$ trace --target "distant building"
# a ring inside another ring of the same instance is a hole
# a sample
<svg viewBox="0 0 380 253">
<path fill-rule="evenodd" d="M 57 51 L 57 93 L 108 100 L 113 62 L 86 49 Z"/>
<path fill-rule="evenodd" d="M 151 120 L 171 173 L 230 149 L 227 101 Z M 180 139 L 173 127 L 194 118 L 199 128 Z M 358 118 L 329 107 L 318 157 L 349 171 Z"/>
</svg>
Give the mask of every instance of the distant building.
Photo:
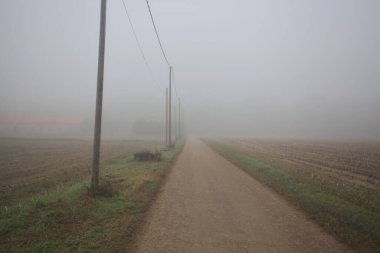
<svg viewBox="0 0 380 253">
<path fill-rule="evenodd" d="M 29 116 L 25 117 L 15 116 L 0 116 L 0 137 L 15 137 L 38 138 L 72 138 L 79 137 L 83 135 L 84 127 L 83 128 L 85 122 L 84 118 L 78 117 L 35 117 Z"/>
</svg>

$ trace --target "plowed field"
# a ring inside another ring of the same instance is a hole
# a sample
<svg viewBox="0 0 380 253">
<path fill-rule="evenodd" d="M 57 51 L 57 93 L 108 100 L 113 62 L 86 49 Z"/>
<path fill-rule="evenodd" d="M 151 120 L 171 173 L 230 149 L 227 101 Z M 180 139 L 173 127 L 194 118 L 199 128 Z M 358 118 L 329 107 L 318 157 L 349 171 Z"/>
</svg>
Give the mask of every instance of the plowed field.
<svg viewBox="0 0 380 253">
<path fill-rule="evenodd" d="M 25 197 L 45 192 L 68 183 L 84 179 L 90 175 L 92 152 L 92 141 L 82 140 L 72 140 L 32 139 L 1 139 L 0 144 L 0 206 L 11 204 Z M 154 147 L 159 145 L 159 142 L 137 141 L 103 141 L 101 148 L 101 162 L 128 156 L 141 149 Z"/>
</svg>

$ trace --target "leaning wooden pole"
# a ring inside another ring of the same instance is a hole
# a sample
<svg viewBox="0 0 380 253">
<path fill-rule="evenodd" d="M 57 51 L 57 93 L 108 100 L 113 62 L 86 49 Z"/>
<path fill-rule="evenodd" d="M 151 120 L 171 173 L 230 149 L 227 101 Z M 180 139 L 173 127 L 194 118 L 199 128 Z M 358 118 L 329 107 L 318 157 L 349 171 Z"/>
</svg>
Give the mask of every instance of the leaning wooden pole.
<svg viewBox="0 0 380 253">
<path fill-rule="evenodd" d="M 166 102 L 165 106 L 166 112 L 165 130 L 165 147 L 167 148 L 169 147 L 168 142 L 168 88 L 166 88 Z"/>
<path fill-rule="evenodd" d="M 106 0 L 101 0 L 100 26 L 99 47 L 98 63 L 97 84 L 96 108 L 95 115 L 94 141 L 93 144 L 93 158 L 92 165 L 91 184 L 91 188 L 94 192 L 98 189 L 99 183 L 99 172 L 100 150 L 101 134 L 102 112 L 103 89 L 104 69 L 105 41 L 106 25 Z"/>
<path fill-rule="evenodd" d="M 175 144 L 178 138 L 177 130 L 177 126 L 176 111 L 176 106 L 173 106 L 173 115 L 174 131 L 174 144 Z"/>
<path fill-rule="evenodd" d="M 170 65 L 169 72 L 169 94 L 168 111 L 168 115 L 169 113 L 168 120 L 169 121 L 168 124 L 169 128 L 168 129 L 169 133 L 167 134 L 169 135 L 168 142 L 170 149 L 172 146 L 172 128 L 171 111 L 171 91 L 172 73 L 172 68 Z"/>
<path fill-rule="evenodd" d="M 181 102 L 179 97 L 178 100 L 178 139 L 181 139 Z"/>
</svg>

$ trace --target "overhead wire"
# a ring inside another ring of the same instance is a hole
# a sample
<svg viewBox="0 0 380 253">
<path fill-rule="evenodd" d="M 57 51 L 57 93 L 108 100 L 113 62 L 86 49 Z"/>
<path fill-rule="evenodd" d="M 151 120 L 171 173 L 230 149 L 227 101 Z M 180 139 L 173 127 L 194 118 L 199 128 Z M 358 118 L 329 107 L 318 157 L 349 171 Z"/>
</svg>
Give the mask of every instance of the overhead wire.
<svg viewBox="0 0 380 253">
<path fill-rule="evenodd" d="M 151 77 L 157 88 L 161 91 L 163 91 L 163 90 L 159 85 L 156 79 L 150 66 L 149 62 L 148 62 L 141 45 L 134 27 L 130 16 L 128 11 L 124 0 L 122 0 L 123 6 L 130 25 L 135 39 L 137 43 L 140 53 L 143 59 Z"/>
<path fill-rule="evenodd" d="M 146 0 L 146 1 L 150 15 L 151 19 L 155 32 L 159 45 L 161 49 L 161 51 L 164 57 L 166 62 L 169 67 L 171 66 L 167 58 L 163 47 L 159 36 L 158 33 L 154 20 L 150 6 L 148 0 Z"/>
<path fill-rule="evenodd" d="M 160 38 L 158 32 L 157 27 L 156 27 L 152 12 L 150 7 L 149 2 L 150 1 L 146 0 L 147 5 L 151 19 L 155 32 L 159 45 L 161 49 L 161 51 L 163 55 L 168 66 L 171 67 L 171 65 L 168 60 L 164 49 Z M 177 98 L 179 97 L 178 94 L 176 86 L 176 83 L 174 73 L 174 69 L 172 70 L 172 74 L 173 80 L 175 93 Z"/>
<path fill-rule="evenodd" d="M 140 53 L 148 70 L 151 77 L 157 88 L 163 91 L 163 90 L 159 85 L 154 75 L 151 67 L 147 59 L 143 50 L 139 39 L 138 38 L 137 34 L 130 16 L 126 5 L 124 0 L 122 0 L 123 6 L 130 25 L 135 39 L 137 43 Z M 148 0 L 146 0 L 147 5 L 151 19 L 152 23 L 157 39 L 159 45 L 163 56 L 169 68 L 170 67 L 171 67 L 162 44 L 154 19 L 150 5 Z M 179 97 L 178 95 L 176 82 L 174 73 L 174 69 L 173 68 L 172 75 L 174 86 L 174 90 L 177 98 Z"/>
<path fill-rule="evenodd" d="M 179 98 L 176 86 L 175 76 L 174 74 L 174 70 L 169 62 L 164 49 L 158 33 L 153 16 L 148 0 L 146 0 L 147 5 L 151 19 L 155 32 L 160 48 L 163 56 L 168 66 L 168 67 L 172 69 L 170 79 L 173 79 L 175 93 L 178 100 L 178 105 L 180 102 L 180 98 Z"/>
</svg>

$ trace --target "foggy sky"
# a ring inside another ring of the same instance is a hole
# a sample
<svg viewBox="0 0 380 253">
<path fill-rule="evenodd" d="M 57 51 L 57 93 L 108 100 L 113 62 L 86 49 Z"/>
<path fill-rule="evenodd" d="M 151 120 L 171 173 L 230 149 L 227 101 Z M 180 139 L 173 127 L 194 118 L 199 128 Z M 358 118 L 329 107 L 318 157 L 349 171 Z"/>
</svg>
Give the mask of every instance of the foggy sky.
<svg viewBox="0 0 380 253">
<path fill-rule="evenodd" d="M 150 0 L 158 30 L 169 60 L 174 67 L 178 94 L 182 100 L 184 121 L 190 134 L 202 136 L 255 137 L 380 139 L 380 1 L 376 0 L 208 0 Z M 94 115 L 99 27 L 100 0 L 0 0 L 0 115 L 79 116 L 92 119 Z M 108 0 L 104 96 L 104 129 L 110 133 L 120 123 L 126 128 L 139 118 L 151 121 L 164 121 L 165 91 L 169 73 L 156 39 L 145 1 L 125 0 L 136 30 L 159 87 L 152 80 L 142 59 L 120 0 Z M 173 102 L 176 107 L 176 97 L 173 89 Z"/>
</svg>

